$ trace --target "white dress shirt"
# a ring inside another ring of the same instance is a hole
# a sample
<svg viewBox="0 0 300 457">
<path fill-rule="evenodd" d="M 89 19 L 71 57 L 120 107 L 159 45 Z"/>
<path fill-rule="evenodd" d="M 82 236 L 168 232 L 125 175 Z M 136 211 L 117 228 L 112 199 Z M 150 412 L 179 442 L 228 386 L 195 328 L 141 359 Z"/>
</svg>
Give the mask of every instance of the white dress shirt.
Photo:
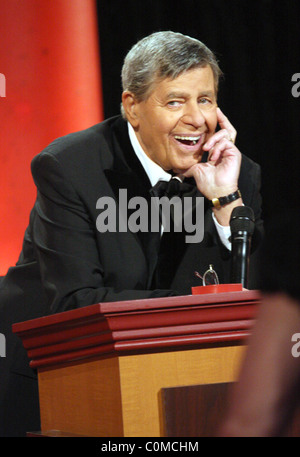
<svg viewBox="0 0 300 457">
<path fill-rule="evenodd" d="M 153 187 L 159 180 L 170 181 L 172 175 L 164 170 L 157 164 L 149 158 L 142 148 L 138 140 L 133 128 L 128 121 L 128 131 L 130 140 L 133 148 L 145 171 Z M 219 224 L 213 212 L 212 214 L 213 220 L 215 224 L 217 231 L 222 242 L 227 249 L 231 250 L 231 244 L 229 240 L 231 233 L 230 226 L 223 226 Z"/>
</svg>

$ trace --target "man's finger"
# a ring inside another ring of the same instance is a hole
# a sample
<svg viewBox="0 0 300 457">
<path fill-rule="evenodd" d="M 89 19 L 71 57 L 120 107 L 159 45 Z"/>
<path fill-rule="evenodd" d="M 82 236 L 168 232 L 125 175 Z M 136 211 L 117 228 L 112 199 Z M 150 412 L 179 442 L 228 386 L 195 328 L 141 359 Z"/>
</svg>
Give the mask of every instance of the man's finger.
<svg viewBox="0 0 300 457">
<path fill-rule="evenodd" d="M 218 106 L 217 108 L 217 116 L 218 122 L 220 126 L 222 129 L 226 129 L 229 133 L 229 137 L 228 139 L 234 143 L 236 139 L 237 134 L 236 130 L 225 115 Z"/>
<path fill-rule="evenodd" d="M 203 145 L 203 149 L 205 150 L 209 150 L 213 147 L 218 143 L 224 139 L 231 141 L 233 143 L 234 143 L 231 132 L 227 129 L 222 129 L 217 132 Z"/>
</svg>

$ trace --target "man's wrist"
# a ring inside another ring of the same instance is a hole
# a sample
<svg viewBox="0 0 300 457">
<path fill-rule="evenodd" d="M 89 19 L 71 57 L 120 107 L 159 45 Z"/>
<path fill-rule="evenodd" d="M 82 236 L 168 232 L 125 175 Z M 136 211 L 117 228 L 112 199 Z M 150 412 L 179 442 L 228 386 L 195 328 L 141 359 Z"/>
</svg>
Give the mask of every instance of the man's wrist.
<svg viewBox="0 0 300 457">
<path fill-rule="evenodd" d="M 241 193 L 239 189 L 235 190 L 235 191 L 223 196 L 214 198 L 210 201 L 211 206 L 218 209 L 231 203 L 241 198 Z"/>
</svg>

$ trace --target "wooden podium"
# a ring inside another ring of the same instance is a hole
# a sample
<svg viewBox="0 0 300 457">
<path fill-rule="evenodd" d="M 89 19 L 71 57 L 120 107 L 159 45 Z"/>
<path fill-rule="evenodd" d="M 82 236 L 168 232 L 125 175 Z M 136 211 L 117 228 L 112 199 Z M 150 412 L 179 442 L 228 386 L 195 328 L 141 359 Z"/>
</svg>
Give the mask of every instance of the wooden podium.
<svg viewBox="0 0 300 457">
<path fill-rule="evenodd" d="M 13 325 L 13 331 L 20 336 L 31 360 L 30 365 L 38 370 L 38 375 L 42 431 L 57 430 L 63 433 L 103 437 L 152 437 L 167 436 L 165 407 L 168 402 L 162 400 L 162 392 L 169 388 L 232 382 L 236 379 L 247 337 L 253 323 L 260 298 L 258 291 L 237 292 L 173 297 L 97 304 Z"/>
</svg>

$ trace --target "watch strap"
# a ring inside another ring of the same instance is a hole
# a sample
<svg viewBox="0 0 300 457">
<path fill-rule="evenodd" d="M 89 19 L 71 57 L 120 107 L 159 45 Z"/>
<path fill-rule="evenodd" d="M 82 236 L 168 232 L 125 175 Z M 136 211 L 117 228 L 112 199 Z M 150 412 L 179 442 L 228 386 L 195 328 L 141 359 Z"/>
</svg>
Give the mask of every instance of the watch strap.
<svg viewBox="0 0 300 457">
<path fill-rule="evenodd" d="M 218 197 L 220 198 L 215 198 L 211 200 L 211 206 L 217 208 L 223 207 L 224 206 L 238 199 L 239 198 L 241 198 L 241 193 L 239 189 L 236 190 L 236 191 L 226 196 Z"/>
</svg>

